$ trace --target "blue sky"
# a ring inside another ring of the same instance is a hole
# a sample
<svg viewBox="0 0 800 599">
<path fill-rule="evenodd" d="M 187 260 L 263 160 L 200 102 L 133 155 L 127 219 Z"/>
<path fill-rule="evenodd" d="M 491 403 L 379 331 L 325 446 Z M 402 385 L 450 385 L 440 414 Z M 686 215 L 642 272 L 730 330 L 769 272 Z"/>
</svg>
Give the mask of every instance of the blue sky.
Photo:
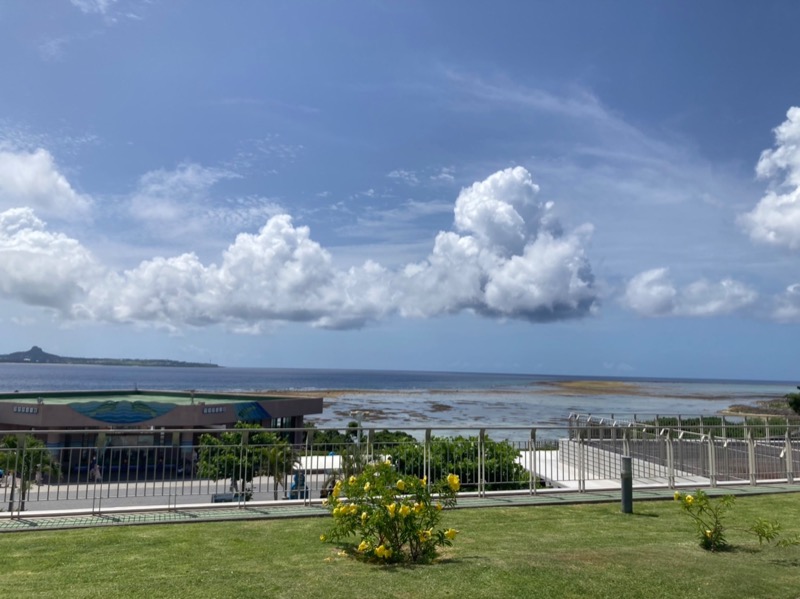
<svg viewBox="0 0 800 599">
<path fill-rule="evenodd" d="M 168 358 L 244 366 L 492 371 L 580 375 L 795 379 L 800 310 L 800 92 L 797 2 L 421 2 L 192 2 L 181 0 L 52 0 L 36 3 L 0 0 L 0 354 L 38 345 L 61 355 Z"/>
</svg>

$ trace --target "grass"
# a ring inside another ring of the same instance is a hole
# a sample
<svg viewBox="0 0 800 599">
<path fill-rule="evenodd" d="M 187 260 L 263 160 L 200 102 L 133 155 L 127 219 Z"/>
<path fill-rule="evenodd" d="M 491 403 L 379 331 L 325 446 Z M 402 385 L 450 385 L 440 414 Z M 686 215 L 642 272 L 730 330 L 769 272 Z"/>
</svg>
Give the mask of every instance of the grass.
<svg viewBox="0 0 800 599">
<path fill-rule="evenodd" d="M 463 531 L 435 565 L 380 567 L 340 555 L 338 548 L 317 540 L 328 525 L 327 519 L 272 520 L 12 533 L 0 535 L 0 588 L 8 597 L 138 597 L 155 598 L 290 597 L 433 597 L 506 598 L 565 597 L 740 598 L 755 597 L 786 598 L 800 596 L 800 547 L 759 546 L 755 538 L 735 528 L 747 528 L 757 517 L 778 518 L 789 534 L 800 532 L 800 497 L 797 493 L 738 498 L 727 521 L 734 550 L 713 555 L 698 547 L 692 524 L 676 502 L 636 502 L 633 515 L 620 514 L 618 503 L 458 510 L 446 514 L 444 524 Z"/>
</svg>

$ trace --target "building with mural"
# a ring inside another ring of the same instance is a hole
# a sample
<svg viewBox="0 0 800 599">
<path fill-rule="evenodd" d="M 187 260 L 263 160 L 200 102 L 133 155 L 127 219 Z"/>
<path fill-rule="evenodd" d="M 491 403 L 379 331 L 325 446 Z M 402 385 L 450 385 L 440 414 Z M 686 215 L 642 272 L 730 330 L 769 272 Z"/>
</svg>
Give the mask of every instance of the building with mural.
<svg viewBox="0 0 800 599">
<path fill-rule="evenodd" d="M 28 392 L 0 393 L 0 435 L 20 431 L 32 432 L 44 442 L 53 454 L 69 454 L 71 448 L 112 448 L 161 447 L 160 455 L 176 456 L 169 461 L 177 461 L 177 456 L 192 452 L 200 434 L 214 430 L 232 428 L 238 421 L 275 429 L 303 429 L 305 415 L 323 413 L 323 397 L 269 395 L 253 393 L 212 393 L 189 391 L 152 391 L 135 389 L 115 391 Z M 302 442 L 302 430 L 286 431 L 286 436 L 294 443 Z"/>
</svg>

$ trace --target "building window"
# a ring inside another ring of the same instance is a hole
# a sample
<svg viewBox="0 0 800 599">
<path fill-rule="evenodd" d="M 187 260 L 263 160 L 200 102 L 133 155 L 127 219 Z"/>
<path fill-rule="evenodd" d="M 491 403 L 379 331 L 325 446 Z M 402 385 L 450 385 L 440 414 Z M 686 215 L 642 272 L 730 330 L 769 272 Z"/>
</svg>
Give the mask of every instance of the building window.
<svg viewBox="0 0 800 599">
<path fill-rule="evenodd" d="M 32 406 L 14 406 L 13 410 L 15 413 L 28 414 L 38 414 L 38 407 Z"/>
<path fill-rule="evenodd" d="M 210 407 L 204 407 L 203 410 L 203 414 L 209 414 L 224 413 L 226 410 L 226 406 L 214 406 Z"/>
</svg>

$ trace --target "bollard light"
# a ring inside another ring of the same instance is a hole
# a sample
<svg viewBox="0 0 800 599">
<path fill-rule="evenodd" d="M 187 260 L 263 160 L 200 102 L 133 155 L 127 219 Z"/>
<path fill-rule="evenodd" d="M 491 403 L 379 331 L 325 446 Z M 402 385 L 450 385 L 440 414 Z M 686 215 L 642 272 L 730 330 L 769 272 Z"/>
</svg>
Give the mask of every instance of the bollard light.
<svg viewBox="0 0 800 599">
<path fill-rule="evenodd" d="M 621 512 L 629 514 L 633 512 L 632 483 L 632 461 L 630 456 L 621 456 Z"/>
</svg>

